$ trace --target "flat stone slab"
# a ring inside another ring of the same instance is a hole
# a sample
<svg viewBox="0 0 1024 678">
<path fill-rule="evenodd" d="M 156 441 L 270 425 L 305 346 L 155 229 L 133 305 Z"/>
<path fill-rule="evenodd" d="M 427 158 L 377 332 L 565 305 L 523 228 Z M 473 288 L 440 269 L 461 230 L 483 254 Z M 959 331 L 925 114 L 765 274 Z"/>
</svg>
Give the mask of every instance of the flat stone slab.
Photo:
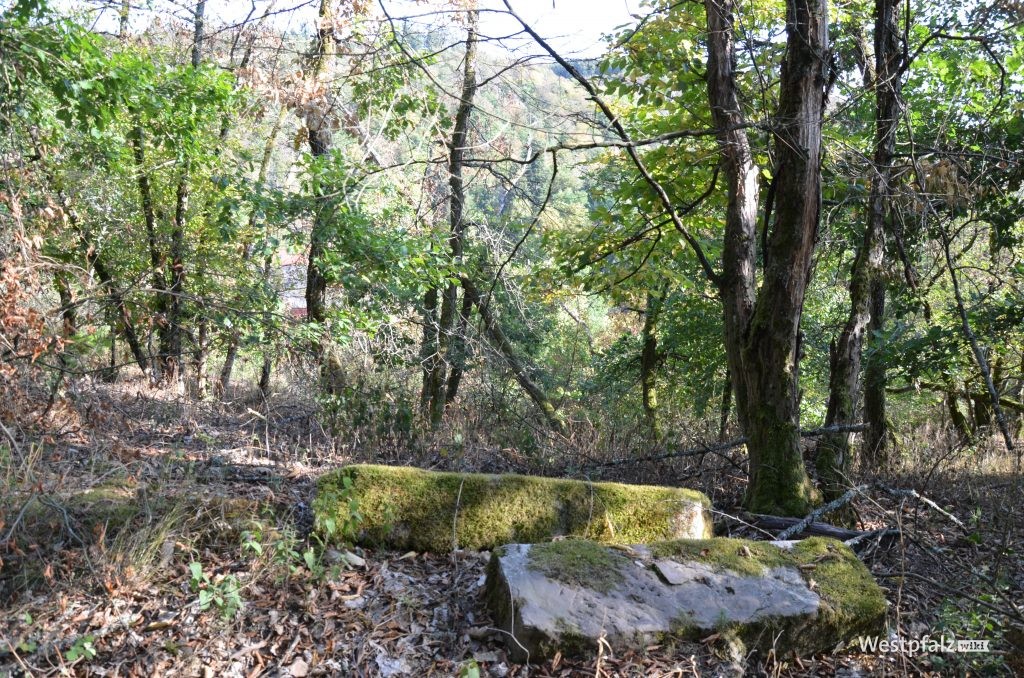
<svg viewBox="0 0 1024 678">
<path fill-rule="evenodd" d="M 317 528 L 323 536 L 357 541 L 365 545 L 404 550 L 447 552 L 455 548 L 489 550 L 507 543 L 545 542 L 560 536 L 583 538 L 601 542 L 642 543 L 669 539 L 711 537 L 710 500 L 700 492 L 680 488 L 581 481 L 530 476 L 432 472 L 416 468 L 373 465 L 352 465 L 325 475 L 318 482 L 317 498 L 312 502 Z"/>
<path fill-rule="evenodd" d="M 818 538 L 797 542 L 754 542 L 730 539 L 683 540 L 628 547 L 607 546 L 581 540 L 507 545 L 495 551 L 487 568 L 487 601 L 498 628 L 508 632 L 506 642 L 513 661 L 540 661 L 560 651 L 567 656 L 593 654 L 602 636 L 614 650 L 644 647 L 667 636 L 690 640 L 728 630 L 751 648 L 765 650 L 773 646 L 778 654 L 807 654 L 830 650 L 861 635 L 881 634 L 886 608 L 884 596 L 870 574 L 849 548 L 837 541 Z"/>
</svg>

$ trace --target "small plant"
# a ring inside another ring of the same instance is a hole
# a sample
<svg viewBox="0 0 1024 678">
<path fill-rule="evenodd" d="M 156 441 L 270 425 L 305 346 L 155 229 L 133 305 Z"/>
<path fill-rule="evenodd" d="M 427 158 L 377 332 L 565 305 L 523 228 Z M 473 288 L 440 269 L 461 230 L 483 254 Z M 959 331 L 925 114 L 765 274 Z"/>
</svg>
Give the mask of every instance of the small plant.
<svg viewBox="0 0 1024 678">
<path fill-rule="evenodd" d="M 78 638 L 72 646 L 64 654 L 64 658 L 70 662 L 74 662 L 81 658 L 87 659 L 91 659 L 95 657 L 97 653 L 95 647 L 95 637 L 91 635 L 87 635 Z"/>
<path fill-rule="evenodd" d="M 318 519 L 319 524 L 328 538 L 340 537 L 345 540 L 354 538 L 363 519 L 352 478 L 345 474 L 341 479 L 342 486 L 337 494 L 338 510 L 334 515 L 329 515 Z"/>
<path fill-rule="evenodd" d="M 23 638 L 18 642 L 17 647 L 18 651 L 28 655 L 35 652 L 38 646 L 37 643 L 27 638 Z M 27 612 L 21 615 L 20 619 L 26 626 L 30 627 L 34 624 L 34 619 L 31 614 Z"/>
<path fill-rule="evenodd" d="M 313 547 L 307 547 L 302 553 L 302 560 L 307 569 L 312 573 L 315 578 L 321 578 L 325 572 L 320 559 Z"/>
<path fill-rule="evenodd" d="M 480 678 L 481 674 L 479 666 L 475 659 L 470 659 L 459 668 L 458 678 Z"/>
<path fill-rule="evenodd" d="M 240 594 L 241 588 L 240 583 L 235 575 L 218 576 L 212 579 L 204 570 L 201 563 L 193 561 L 189 564 L 190 574 L 190 588 L 198 594 L 198 599 L 201 610 L 207 610 L 211 607 L 218 609 L 224 618 L 231 618 L 237 615 L 244 605 Z"/>
<path fill-rule="evenodd" d="M 242 541 L 241 548 L 243 553 L 250 552 L 257 557 L 261 556 L 264 551 L 260 532 L 246 531 L 242 535 Z"/>
</svg>

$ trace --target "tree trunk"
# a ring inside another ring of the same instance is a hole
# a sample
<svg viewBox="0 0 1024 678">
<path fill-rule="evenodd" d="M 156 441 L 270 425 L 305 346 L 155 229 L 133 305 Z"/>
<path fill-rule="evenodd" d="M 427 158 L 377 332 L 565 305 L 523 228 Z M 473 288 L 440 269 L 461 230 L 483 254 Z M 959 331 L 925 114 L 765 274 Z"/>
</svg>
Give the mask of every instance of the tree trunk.
<svg viewBox="0 0 1024 678">
<path fill-rule="evenodd" d="M 450 403 L 455 400 L 465 369 L 468 351 L 467 342 L 467 333 L 469 329 L 469 321 L 473 306 L 472 298 L 463 289 L 463 299 L 458 322 L 451 345 L 451 368 L 449 373 L 445 398 L 446 403 Z"/>
<path fill-rule="evenodd" d="M 185 228 L 189 197 L 189 167 L 186 159 L 176 190 L 176 205 L 170 245 L 171 272 L 168 293 L 166 320 L 166 329 L 161 338 L 160 353 L 163 359 L 164 379 L 170 382 L 177 382 L 183 377 L 182 346 L 183 297 L 185 289 Z"/>
<path fill-rule="evenodd" d="M 333 201 L 326 187 L 315 181 L 313 187 L 315 211 L 310 240 L 305 296 L 308 322 L 320 325 L 319 359 L 324 387 L 330 393 L 339 393 L 345 384 L 340 359 L 335 350 L 333 341 L 324 325 L 327 319 L 326 298 L 327 280 L 323 267 L 334 223 Z M 308 107 L 305 117 L 310 152 L 315 161 L 329 154 L 333 144 L 332 126 L 335 122 L 335 113 L 329 92 L 331 73 L 336 52 L 331 5 L 331 0 L 321 0 L 318 16 L 318 25 L 312 57 L 312 71 L 310 78 L 312 88 L 324 87 L 324 92 L 314 104 Z"/>
<path fill-rule="evenodd" d="M 875 136 L 873 166 L 874 172 L 869 198 L 868 224 L 862 248 L 865 254 L 858 253 L 858 259 L 865 271 L 858 271 L 856 262 L 854 273 L 851 277 L 851 314 L 846 329 L 866 323 L 867 337 L 883 328 L 886 286 L 881 276 L 881 265 L 884 254 L 885 225 L 892 194 L 893 162 L 901 96 L 902 36 L 898 26 L 900 6 L 896 0 L 875 0 L 875 58 L 873 87 L 875 96 Z M 887 440 L 885 405 L 885 367 L 882 360 L 869 361 L 864 377 L 865 401 L 864 413 L 869 427 L 864 446 L 865 457 L 874 467 L 885 461 Z M 841 377 L 847 376 L 847 389 L 845 395 L 836 394 L 834 390 L 830 396 L 830 408 L 832 399 L 851 402 L 849 411 L 838 410 L 835 421 L 827 420 L 825 425 L 852 423 L 859 393 L 858 369 L 865 336 L 854 336 L 849 344 L 840 343 L 840 358 L 856 354 L 847 365 L 840 366 Z M 830 440 L 841 452 L 832 467 L 844 473 L 850 465 L 849 435 Z M 859 276 L 864 279 L 853 282 Z"/>
<path fill-rule="evenodd" d="M 77 322 L 76 305 L 73 292 L 71 287 L 68 272 L 59 269 L 54 275 L 54 283 L 60 302 L 60 315 L 62 322 L 62 328 L 61 335 L 63 339 L 72 339 L 77 332 Z"/>
<path fill-rule="evenodd" d="M 727 369 L 725 378 L 722 387 L 720 410 L 718 442 L 722 443 L 727 440 L 728 425 L 732 404 L 733 389 L 731 377 Z"/>
<path fill-rule="evenodd" d="M 950 249 L 950 240 L 943 232 L 941 235 L 944 254 L 958 312 L 964 337 L 970 345 L 991 403 L 991 407 L 1008 452 L 1013 453 L 1015 449 L 1015 444 L 1011 430 L 1000 403 L 1000 398 L 993 380 L 988 361 L 971 326 L 960 288 L 952 255 Z M 1017 462 L 1020 467 L 1020 457 L 1018 453 Z"/>
<path fill-rule="evenodd" d="M 729 187 L 721 284 L 728 363 L 734 382 L 738 418 L 748 438 L 750 480 L 744 504 L 753 512 L 802 516 L 818 498 L 804 468 L 799 438 L 799 401 L 800 322 L 819 218 L 821 133 L 828 64 L 828 20 L 825 0 L 790 0 L 787 4 L 787 43 L 780 81 L 779 106 L 774 121 L 775 157 L 775 217 L 766 242 L 764 279 L 755 297 L 756 229 L 758 171 L 753 162 L 736 89 L 732 0 L 707 0 L 709 98 Z"/>
<path fill-rule="evenodd" d="M 641 335 L 642 341 L 640 364 L 640 375 L 642 402 L 646 426 L 652 440 L 657 441 L 662 437 L 658 426 L 657 411 L 658 405 L 656 383 L 656 369 L 660 360 L 657 340 L 656 329 L 661 309 L 668 292 L 668 284 L 664 283 L 658 295 L 648 292 L 646 299 L 645 317 Z"/>
<path fill-rule="evenodd" d="M 121 330 L 125 337 L 133 356 L 144 375 L 149 375 L 149 364 L 138 337 L 123 292 L 117 288 L 109 271 L 103 262 L 98 251 L 94 245 L 89 229 L 82 224 L 63 191 L 58 186 L 57 193 L 58 201 L 73 230 L 77 234 L 88 267 L 92 268 L 105 291 L 109 307 L 115 314 Z M 56 183 L 51 175 L 50 183 Z M 113 330 L 112 332 L 112 352 L 113 350 Z"/>
<path fill-rule="evenodd" d="M 961 441 L 969 441 L 973 435 L 967 418 L 960 407 L 958 396 L 954 387 L 950 383 L 945 393 L 945 403 L 954 429 L 958 434 Z"/>
<path fill-rule="evenodd" d="M 196 382 L 196 396 L 201 399 L 206 397 L 209 387 L 207 376 L 207 363 L 210 351 L 209 344 L 209 321 L 205 314 L 198 319 L 194 354 L 194 371 Z"/>
<path fill-rule="evenodd" d="M 436 363 L 441 360 L 438 350 L 438 289 L 433 287 L 426 291 L 424 296 L 423 319 L 423 336 L 421 341 L 420 356 L 423 373 L 423 379 L 420 398 L 420 406 L 422 414 L 432 420 L 431 405 L 433 401 L 432 396 L 438 388 L 436 381 L 439 371 Z"/>
<path fill-rule="evenodd" d="M 326 280 L 321 265 L 326 249 L 332 213 L 331 200 L 325 194 L 324 186 L 315 185 L 313 189 L 316 206 L 310 244 L 305 295 L 307 306 L 307 318 L 309 322 L 322 323 L 326 320 Z M 313 54 L 313 71 L 311 78 L 314 88 L 322 83 L 333 61 L 335 51 L 330 0 L 321 0 L 318 17 L 318 25 Z M 332 119 L 329 98 L 326 94 L 306 115 L 309 149 L 315 161 L 329 153 L 333 142 L 331 130 Z"/>
<path fill-rule="evenodd" d="M 255 187 L 257 192 L 261 192 L 265 184 L 276 141 L 287 114 L 287 108 L 282 106 L 263 148 L 263 152 L 257 174 Z M 238 351 L 240 338 L 238 330 L 234 329 L 230 334 L 224 362 L 220 373 L 218 389 L 220 395 L 227 393 L 230 383 Z M 265 286 L 269 281 L 273 258 L 272 254 L 268 254 L 262 270 L 262 280 Z M 250 215 L 248 224 L 250 231 L 254 230 L 257 224 L 257 213 L 254 209 Z M 251 256 L 251 247 L 246 246 L 243 253 L 243 263 L 248 262 Z M 264 324 L 269 324 L 269 317 L 264 315 Z M 265 246 L 267 242 L 266 236 L 264 242 Z M 265 357 L 264 362 L 269 359 Z"/>
<path fill-rule="evenodd" d="M 482 321 L 484 332 L 496 349 L 506 362 L 520 385 L 541 411 L 551 429 L 559 433 L 565 433 L 565 423 L 540 385 L 533 381 L 530 375 L 530 371 L 516 353 L 514 348 L 501 328 L 490 307 L 489 300 L 482 298 L 472 281 L 464 276 L 462 283 L 465 293 L 470 296 L 480 315 Z"/>
<path fill-rule="evenodd" d="M 449 143 L 449 205 L 450 231 L 448 239 L 453 266 L 457 269 L 461 268 L 463 261 L 465 222 L 465 194 L 462 174 L 475 93 L 477 88 L 475 66 L 478 40 L 477 33 L 478 11 L 474 9 L 467 13 L 468 24 L 464 62 L 463 84 L 456 113 L 452 137 Z M 457 391 L 458 383 L 461 379 L 461 365 L 457 368 L 453 363 L 459 360 L 456 356 L 464 350 L 461 337 L 456 337 L 454 333 L 458 286 L 452 281 L 443 289 L 437 334 L 437 359 L 431 365 L 433 371 L 429 378 L 429 410 L 432 428 L 441 424 L 447 402 L 447 391 Z M 458 376 L 450 382 L 446 373 L 450 363 L 453 373 L 458 369 Z"/>
<path fill-rule="evenodd" d="M 170 255 L 171 262 L 170 283 L 166 308 L 166 330 L 161 337 L 161 356 L 164 363 L 164 379 L 175 383 L 183 377 L 182 327 L 184 307 L 183 298 L 185 291 L 185 232 L 190 193 L 190 158 L 185 156 L 181 159 L 182 165 L 176 189 L 176 200 L 174 218 L 171 232 Z M 200 65 L 204 35 L 204 20 L 205 0 L 199 0 L 195 6 L 193 40 L 191 59 L 192 69 L 198 69 Z"/>
<path fill-rule="evenodd" d="M 890 436 L 888 418 L 886 412 L 886 396 L 887 378 L 885 361 L 879 357 L 870 357 L 866 362 L 864 377 L 864 399 L 863 418 L 868 427 L 864 435 L 863 451 L 864 461 L 876 469 L 888 459 L 888 448 Z M 885 281 L 877 277 L 872 283 L 871 308 L 871 319 L 868 326 L 868 336 L 872 337 L 883 328 L 885 317 L 886 287 Z"/>
<path fill-rule="evenodd" d="M 156 214 L 149 177 L 145 164 L 145 144 L 144 133 L 141 122 L 137 122 L 132 131 L 131 139 L 141 206 L 146 232 L 151 271 L 151 284 L 156 297 L 154 309 L 158 334 L 163 345 L 167 326 L 166 313 L 170 305 L 168 297 L 168 287 L 163 270 L 164 258 L 160 251 L 156 229 Z M 154 379 L 163 379 L 166 357 L 162 352 L 153 362 Z"/>
</svg>

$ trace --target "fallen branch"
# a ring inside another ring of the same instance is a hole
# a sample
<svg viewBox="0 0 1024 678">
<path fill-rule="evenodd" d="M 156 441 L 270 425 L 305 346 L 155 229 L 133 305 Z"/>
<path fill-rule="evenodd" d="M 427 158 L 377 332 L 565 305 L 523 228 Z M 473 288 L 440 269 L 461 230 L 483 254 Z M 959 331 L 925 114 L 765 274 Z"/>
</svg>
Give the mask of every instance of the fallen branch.
<svg viewBox="0 0 1024 678">
<path fill-rule="evenodd" d="M 775 529 L 786 526 L 775 538 L 779 540 L 787 540 L 799 535 L 809 535 L 828 536 L 853 543 L 857 543 L 873 534 L 883 535 L 889 530 L 877 530 L 867 533 L 833 526 L 827 523 L 817 522 L 817 519 L 850 503 L 856 496 L 874 488 L 896 497 L 917 499 L 949 519 L 962 529 L 967 529 L 963 522 L 931 500 L 912 489 L 900 489 L 888 487 L 880 483 L 872 485 L 864 485 L 853 487 L 838 498 L 816 509 L 801 519 L 755 514 L 755 522 L 760 528 Z"/>
<path fill-rule="evenodd" d="M 881 529 L 864 532 L 857 536 L 850 539 L 844 540 L 844 543 L 852 549 L 858 551 L 858 546 L 863 542 L 869 539 L 877 537 L 879 543 L 888 538 L 900 535 L 900 530 L 893 528 L 883 528 Z"/>
<path fill-rule="evenodd" d="M 911 572 L 879 572 L 874 575 L 880 578 L 912 578 L 929 584 L 935 588 L 965 599 L 999 614 L 1009 618 L 1015 618 L 1024 620 L 1024 612 L 1015 605 L 1005 608 L 994 604 L 954 587 L 948 586 L 929 577 Z"/>
<path fill-rule="evenodd" d="M 786 540 L 803 531 L 809 525 L 821 516 L 836 510 L 847 504 L 858 494 L 868 489 L 869 485 L 863 485 L 852 488 L 838 498 L 816 509 L 795 524 L 779 533 L 777 537 L 780 540 Z"/>
<path fill-rule="evenodd" d="M 932 508 L 949 519 L 962 529 L 967 530 L 967 526 L 955 516 L 942 508 L 936 503 L 912 489 L 905 489 L 891 488 L 879 483 L 876 487 L 895 497 L 907 497 L 916 499 Z"/>
<path fill-rule="evenodd" d="M 834 538 L 843 541 L 862 537 L 870 533 L 835 526 L 828 523 L 814 521 L 806 522 L 802 519 L 760 514 L 752 514 L 750 521 L 754 527 L 764 531 L 769 531 L 774 540 L 786 540 L 794 537 L 821 536 Z"/>
<path fill-rule="evenodd" d="M 731 459 L 721 453 L 725 451 L 745 445 L 749 440 L 746 435 L 729 441 L 677 451 L 669 451 L 643 457 L 627 458 L 591 464 L 583 467 L 591 469 L 638 463 L 660 461 L 668 459 L 709 454 L 718 454 L 735 465 Z M 867 424 L 859 423 L 855 424 L 831 426 L 801 431 L 801 437 L 812 437 L 841 432 L 860 432 L 867 429 Z"/>
</svg>

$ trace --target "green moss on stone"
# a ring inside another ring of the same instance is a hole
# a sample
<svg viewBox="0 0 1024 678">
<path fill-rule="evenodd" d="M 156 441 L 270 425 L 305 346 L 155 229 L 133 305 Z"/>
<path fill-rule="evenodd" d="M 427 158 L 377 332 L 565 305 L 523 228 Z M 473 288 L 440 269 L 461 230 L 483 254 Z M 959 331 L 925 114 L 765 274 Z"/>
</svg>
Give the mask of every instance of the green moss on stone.
<svg viewBox="0 0 1024 678">
<path fill-rule="evenodd" d="M 528 567 L 551 579 L 575 586 L 586 587 L 599 592 L 608 592 L 624 581 L 623 568 L 629 564 L 628 559 L 604 546 L 587 540 L 565 540 L 532 545 L 528 554 Z"/>
<path fill-rule="evenodd" d="M 804 570 L 805 579 L 814 581 L 816 591 L 822 599 L 821 613 L 828 622 L 827 626 L 835 633 L 829 644 L 836 645 L 842 637 L 848 638 L 880 634 L 884 626 L 887 606 L 883 592 L 867 569 L 852 550 L 840 542 L 825 538 L 811 538 L 799 542 L 792 551 L 800 562 L 815 565 L 814 570 Z"/>
<path fill-rule="evenodd" d="M 830 649 L 845 639 L 882 633 L 887 605 L 882 591 L 869 572 L 850 548 L 838 541 L 826 538 L 811 538 L 798 542 L 791 548 L 780 548 L 770 543 L 724 538 L 702 540 L 679 540 L 651 544 L 649 548 L 655 557 L 708 564 L 718 570 L 726 570 L 740 575 L 757 576 L 772 568 L 789 567 L 799 571 L 807 584 L 820 598 L 819 619 L 812 634 L 806 633 L 804 625 L 793 619 L 765 620 L 760 631 L 741 634 L 748 645 L 764 650 L 772 646 L 801 654 Z M 672 635 L 684 639 L 692 637 L 693 629 L 687 626 L 685 615 L 678 620 L 679 630 Z"/>
<path fill-rule="evenodd" d="M 755 576 L 763 574 L 766 568 L 786 566 L 794 566 L 798 564 L 789 552 L 766 542 L 759 542 L 728 538 L 712 538 L 714 539 L 680 540 L 655 543 L 650 545 L 651 552 L 655 557 L 704 563 L 718 570 L 728 570 L 743 575 Z"/>
<path fill-rule="evenodd" d="M 695 526 L 687 524 L 694 513 L 700 513 L 699 532 L 710 537 L 711 525 L 704 510 L 711 504 L 702 493 L 678 488 L 601 483 L 516 475 L 437 473 L 409 467 L 353 465 L 321 477 L 313 507 L 319 526 L 331 520 L 340 525 L 345 523 L 354 497 L 361 518 L 357 540 L 369 545 L 437 552 L 450 551 L 455 543 L 461 548 L 486 549 L 508 543 L 534 543 L 547 541 L 556 536 L 571 536 L 603 542 L 640 543 L 694 535 Z M 351 489 L 346 488 L 345 477 L 351 479 Z"/>
</svg>

